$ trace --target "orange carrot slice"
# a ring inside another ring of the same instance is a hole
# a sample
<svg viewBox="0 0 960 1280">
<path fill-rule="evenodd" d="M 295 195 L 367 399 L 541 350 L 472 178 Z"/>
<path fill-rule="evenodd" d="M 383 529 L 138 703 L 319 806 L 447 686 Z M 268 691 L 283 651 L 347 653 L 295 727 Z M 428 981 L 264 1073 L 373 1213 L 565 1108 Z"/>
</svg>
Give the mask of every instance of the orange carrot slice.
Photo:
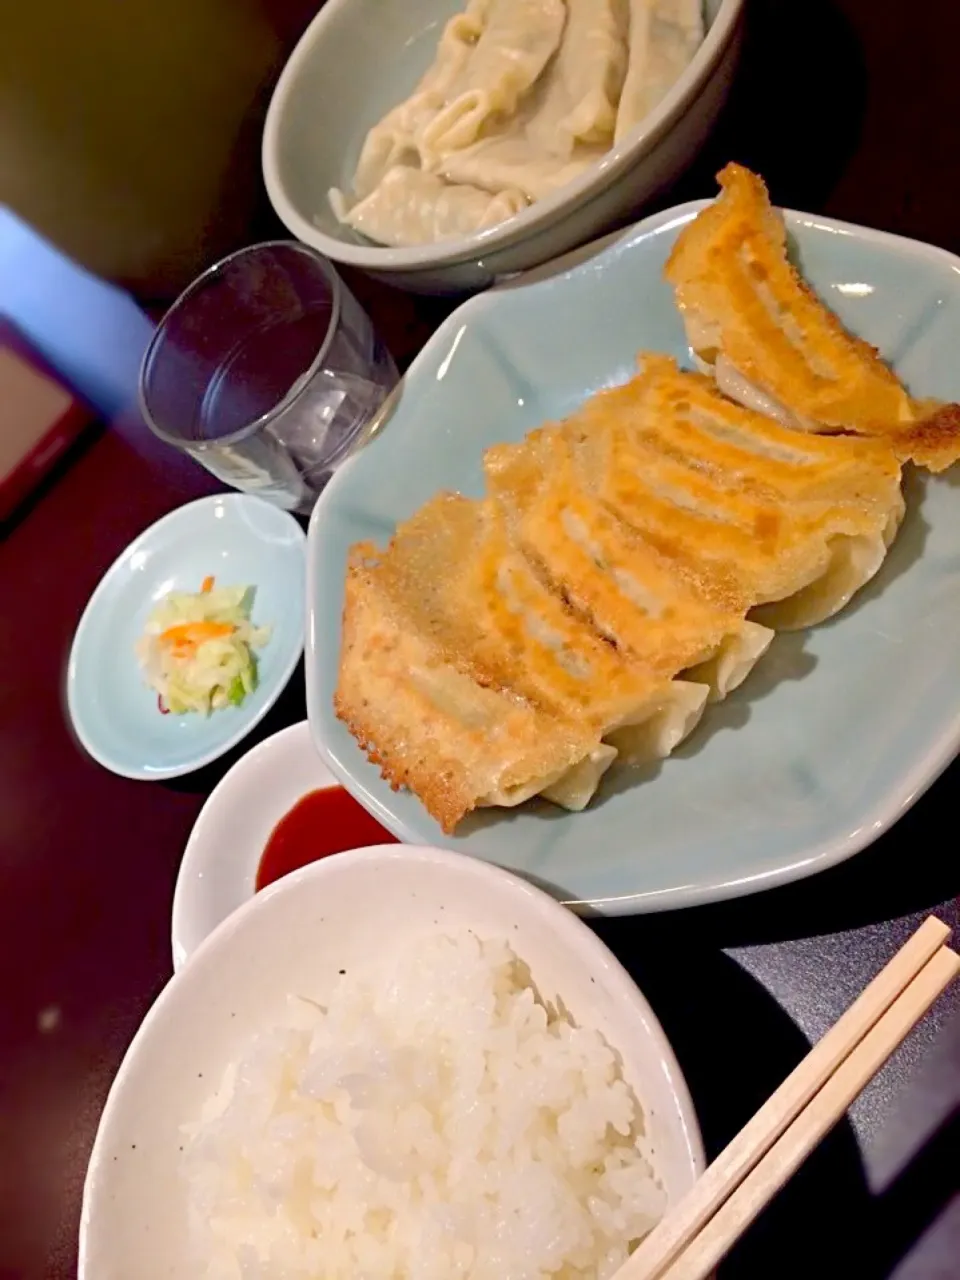
<svg viewBox="0 0 960 1280">
<path fill-rule="evenodd" d="M 232 634 L 235 629 L 232 624 L 212 622 L 194 622 L 176 625 L 165 630 L 160 636 L 161 642 L 178 648 L 183 646 L 190 647 L 196 646 L 208 640 Z"/>
<path fill-rule="evenodd" d="M 203 593 L 208 593 L 214 588 L 215 578 L 211 575 L 207 575 L 202 582 L 201 591 Z"/>
</svg>

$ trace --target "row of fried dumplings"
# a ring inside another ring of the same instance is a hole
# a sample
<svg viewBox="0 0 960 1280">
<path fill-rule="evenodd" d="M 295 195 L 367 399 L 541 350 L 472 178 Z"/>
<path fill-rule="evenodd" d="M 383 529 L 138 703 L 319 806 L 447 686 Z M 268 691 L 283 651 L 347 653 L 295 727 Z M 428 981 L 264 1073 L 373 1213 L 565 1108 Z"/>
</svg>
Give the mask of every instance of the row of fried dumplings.
<svg viewBox="0 0 960 1280">
<path fill-rule="evenodd" d="M 708 702 L 721 699 L 741 683 L 780 629 L 806 628 L 836 613 L 879 568 L 905 514 L 900 471 L 907 460 L 938 470 L 960 457 L 960 407 L 913 400 L 872 348 L 850 336 L 787 260 L 784 227 L 759 178 L 734 164 L 721 173 L 722 196 L 681 233 L 666 268 L 701 372 L 684 372 L 667 356 L 645 353 L 631 381 L 593 396 L 572 417 L 485 453 L 486 497 L 439 494 L 399 527 L 385 551 L 363 543 L 352 548 L 348 564 L 336 712 L 394 788 L 408 787 L 447 833 L 477 806 L 514 806 L 537 794 L 571 810 L 583 809 L 613 761 L 634 764 L 668 756 L 696 726 Z"/>
</svg>

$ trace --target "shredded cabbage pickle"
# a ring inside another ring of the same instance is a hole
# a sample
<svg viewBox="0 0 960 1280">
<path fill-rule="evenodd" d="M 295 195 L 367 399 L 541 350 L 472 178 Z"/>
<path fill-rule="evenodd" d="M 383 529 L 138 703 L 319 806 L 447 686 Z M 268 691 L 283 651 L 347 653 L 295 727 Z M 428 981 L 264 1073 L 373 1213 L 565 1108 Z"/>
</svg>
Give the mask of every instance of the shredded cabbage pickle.
<svg viewBox="0 0 960 1280">
<path fill-rule="evenodd" d="M 135 650 L 147 682 L 158 694 L 158 709 L 163 713 L 183 714 L 193 712 L 203 715 L 231 706 L 238 706 L 257 687 L 257 662 L 254 650 L 264 647 L 270 637 L 271 627 L 253 625 L 250 619 L 254 590 L 247 586 L 217 587 L 213 578 L 206 578 L 199 593 L 173 591 L 161 599 L 151 611 Z"/>
</svg>

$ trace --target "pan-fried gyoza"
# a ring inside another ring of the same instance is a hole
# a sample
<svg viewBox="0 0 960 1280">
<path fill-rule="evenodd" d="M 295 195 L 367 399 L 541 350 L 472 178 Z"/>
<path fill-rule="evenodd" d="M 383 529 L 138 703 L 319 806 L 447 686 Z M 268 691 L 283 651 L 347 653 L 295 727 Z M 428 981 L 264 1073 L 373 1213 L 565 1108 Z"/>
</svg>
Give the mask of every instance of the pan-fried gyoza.
<svg viewBox="0 0 960 1280">
<path fill-rule="evenodd" d="M 544 586 L 523 556 L 512 547 L 497 504 L 449 494 L 432 499 L 409 521 L 399 526 L 386 555 L 369 554 L 351 566 L 350 577 L 368 596 L 374 593 L 407 641 L 418 642 L 421 654 L 440 655 L 452 672 L 484 689 L 507 689 L 556 724 L 570 726 L 568 740 L 579 742 L 582 755 L 559 774 L 552 763 L 532 788 L 526 781 L 488 787 L 489 778 L 477 775 L 477 793 L 465 808 L 489 804 L 514 805 L 536 791 L 572 810 L 583 808 L 617 754 L 632 764 L 666 755 L 696 726 L 709 692 L 703 684 L 673 680 L 609 645 Z M 426 702 L 435 701 L 437 722 L 449 705 L 447 673 L 441 685 L 431 686 L 418 676 L 416 661 L 401 679 L 415 683 Z M 340 682 L 337 709 L 352 725 L 361 723 L 363 710 Z M 383 668 L 383 647 L 356 655 L 364 664 Z M 392 780 L 401 781 L 392 755 L 381 752 L 383 769 Z M 351 604 L 348 613 L 360 629 L 359 611 Z"/>
<path fill-rule="evenodd" d="M 751 619 L 780 630 L 815 625 L 839 610 L 879 568 L 904 516 L 899 463 L 884 442 L 803 436 L 726 400 L 705 377 L 679 371 L 669 357 L 644 356 L 640 375 L 623 386 L 598 394 L 563 429 L 575 438 L 581 475 L 607 507 L 670 557 L 704 596 L 750 612 Z"/>
<path fill-rule="evenodd" d="M 484 463 L 490 491 L 504 509 L 517 542 L 553 589 L 618 650 L 668 676 L 690 669 L 716 667 L 715 690 L 722 697 L 740 682 L 750 668 L 742 669 L 747 652 L 759 657 L 773 634 L 744 620 L 744 609 L 725 607 L 701 594 L 670 559 L 623 521 L 596 496 L 590 479 L 576 465 L 572 436 L 562 427 L 535 432 L 521 445 L 496 447 L 489 450 Z"/>
<path fill-rule="evenodd" d="M 904 517 L 901 464 L 910 458 L 937 468 L 951 460 L 950 406 L 930 410 L 940 425 L 920 422 L 930 403 L 912 400 L 871 349 L 849 336 L 788 267 L 775 268 L 784 238 L 759 180 L 732 166 L 722 177 L 726 193 L 682 233 L 669 265 L 696 353 L 711 374 L 682 371 L 670 357 L 645 352 L 632 380 L 596 394 L 566 420 L 536 429 L 518 443 L 493 446 L 484 454 L 485 498 L 440 494 L 398 527 L 387 548 L 354 547 L 349 562 L 336 712 L 393 786 L 410 788 L 447 833 L 477 806 L 514 806 L 537 794 L 574 811 L 586 806 L 613 761 L 627 764 L 665 757 L 695 728 L 708 702 L 722 699 L 745 679 L 778 630 L 810 626 L 838 612 L 879 569 Z M 740 207 L 741 241 L 716 239 L 731 217 L 723 202 L 750 204 L 755 227 Z M 770 279 L 770 293 L 721 306 L 728 280 L 741 289 Z M 734 395 L 723 360 L 767 396 Z M 757 362 L 749 365 L 738 343 L 745 333 L 758 336 Z M 766 332 L 774 305 L 789 337 L 777 340 Z M 767 361 L 788 365 L 793 382 L 766 377 Z M 703 252 L 711 284 L 698 293 L 696 259 Z M 728 253 L 741 255 L 736 272 L 722 264 Z"/>
<path fill-rule="evenodd" d="M 551 785 L 589 757 L 597 738 L 592 727 L 556 718 L 514 692 L 481 684 L 452 661 L 437 640 L 412 628 L 377 570 L 377 549 L 360 544 L 352 550 L 347 574 L 340 673 L 335 699 L 336 711 L 373 762 L 377 763 L 395 788 L 408 787 L 446 830 L 452 830 L 465 813 L 482 804 L 515 805 Z"/>
<path fill-rule="evenodd" d="M 913 399 L 875 349 L 846 330 L 836 315 L 815 295 L 788 259 L 785 222 L 772 206 L 763 181 L 741 165 L 729 164 L 718 176 L 722 195 L 680 233 L 666 267 L 666 277 L 673 286 L 692 350 L 727 396 L 795 428 L 813 432 L 845 432 L 887 438 L 899 457 L 939 472 L 960 458 L 960 405 Z"/>
</svg>

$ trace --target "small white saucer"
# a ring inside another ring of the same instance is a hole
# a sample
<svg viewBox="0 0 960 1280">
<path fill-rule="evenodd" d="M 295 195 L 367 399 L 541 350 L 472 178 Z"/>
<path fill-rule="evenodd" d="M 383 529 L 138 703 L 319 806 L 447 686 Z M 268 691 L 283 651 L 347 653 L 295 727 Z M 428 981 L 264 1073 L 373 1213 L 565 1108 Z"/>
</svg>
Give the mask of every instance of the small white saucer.
<svg viewBox="0 0 960 1280">
<path fill-rule="evenodd" d="M 302 721 L 267 738 L 242 757 L 226 774 L 208 798 L 190 834 L 176 884 L 172 916 L 173 966 L 177 971 L 212 930 L 254 894 L 257 870 L 266 842 L 279 820 L 307 793 L 337 784 L 313 746 L 307 721 Z"/>
</svg>

